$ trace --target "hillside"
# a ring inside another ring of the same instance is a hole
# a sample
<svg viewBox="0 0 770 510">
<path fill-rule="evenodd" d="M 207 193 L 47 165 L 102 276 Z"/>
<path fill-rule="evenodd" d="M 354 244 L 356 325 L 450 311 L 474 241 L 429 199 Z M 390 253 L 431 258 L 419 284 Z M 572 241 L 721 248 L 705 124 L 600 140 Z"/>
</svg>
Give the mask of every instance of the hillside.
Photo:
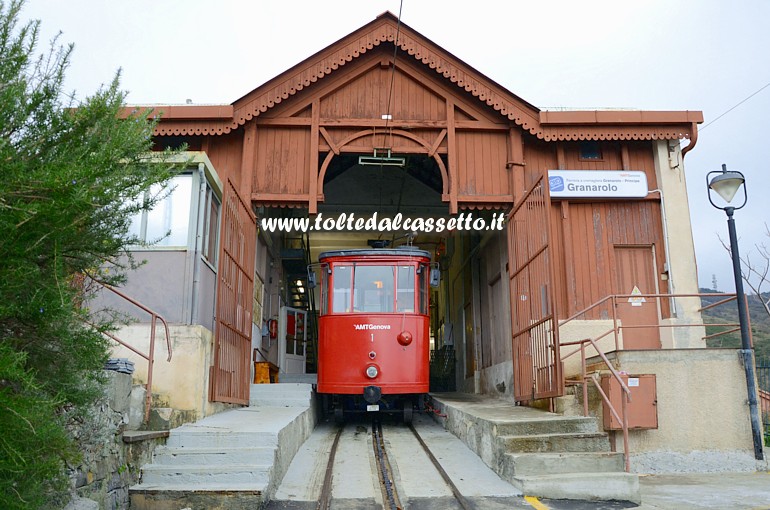
<svg viewBox="0 0 770 510">
<path fill-rule="evenodd" d="M 756 356 L 770 357 L 770 317 L 765 310 L 759 298 L 755 295 L 750 295 L 747 300 L 751 325 L 751 329 L 755 348 Z M 733 302 L 703 312 L 704 321 L 708 323 L 724 322 L 738 323 L 737 305 Z M 741 343 L 740 334 L 736 332 L 709 340 L 707 344 L 711 347 L 732 347 L 739 348 Z M 723 293 L 714 291 L 710 289 L 700 289 L 701 293 L 711 294 L 715 297 L 702 298 L 703 304 L 713 303 L 723 299 Z M 713 334 L 719 329 L 727 328 L 707 327 L 707 334 Z M 769 294 L 762 294 L 763 299 L 767 301 Z"/>
</svg>

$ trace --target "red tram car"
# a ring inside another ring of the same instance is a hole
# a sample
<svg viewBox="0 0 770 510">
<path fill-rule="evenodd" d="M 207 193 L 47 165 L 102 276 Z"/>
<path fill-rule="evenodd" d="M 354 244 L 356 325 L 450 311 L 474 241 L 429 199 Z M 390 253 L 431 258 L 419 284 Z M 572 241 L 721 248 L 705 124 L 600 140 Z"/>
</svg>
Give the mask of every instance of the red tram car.
<svg viewBox="0 0 770 510">
<path fill-rule="evenodd" d="M 431 270 L 430 253 L 413 247 L 402 247 L 393 249 L 364 249 L 331 251 L 320 253 L 320 305 L 318 359 L 318 393 L 324 395 L 326 410 L 333 411 L 335 420 L 342 421 L 346 412 L 403 412 L 404 421 L 410 423 L 414 406 L 429 389 L 429 286 L 438 284 L 439 270 Z"/>
</svg>

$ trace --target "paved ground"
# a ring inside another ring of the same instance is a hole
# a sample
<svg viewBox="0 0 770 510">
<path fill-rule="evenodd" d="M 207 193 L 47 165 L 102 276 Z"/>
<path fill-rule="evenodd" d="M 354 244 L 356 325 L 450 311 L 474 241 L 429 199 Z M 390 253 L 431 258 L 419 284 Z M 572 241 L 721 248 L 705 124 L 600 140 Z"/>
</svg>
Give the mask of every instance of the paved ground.
<svg viewBox="0 0 770 510">
<path fill-rule="evenodd" d="M 753 473 L 723 473 L 641 476 L 640 481 L 642 496 L 642 505 L 638 506 L 625 502 L 583 502 L 560 500 L 528 500 L 532 507 L 541 510 L 610 510 L 630 508 L 640 510 L 692 510 L 696 509 L 741 510 L 770 510 L 770 472 Z"/>
<path fill-rule="evenodd" d="M 615 510 L 624 509 L 653 510 L 727 509 L 746 510 L 770 509 L 770 473 L 734 473 L 641 476 L 642 506 L 627 502 L 602 502 L 555 500 L 524 497 L 517 489 L 501 479 L 458 439 L 430 420 L 420 416 L 414 420 L 419 431 L 475 510 L 533 509 L 542 510 Z M 348 424 L 343 434 L 334 469 L 333 508 L 343 510 L 383 508 L 377 481 L 372 478 L 370 430 L 366 422 Z M 448 489 L 435 473 L 408 430 L 403 427 L 386 427 L 385 434 L 389 453 L 406 500 L 406 510 L 441 510 L 458 508 Z M 328 424 L 319 424 L 309 440 L 300 449 L 268 509 L 309 510 L 315 508 L 335 428 Z"/>
</svg>

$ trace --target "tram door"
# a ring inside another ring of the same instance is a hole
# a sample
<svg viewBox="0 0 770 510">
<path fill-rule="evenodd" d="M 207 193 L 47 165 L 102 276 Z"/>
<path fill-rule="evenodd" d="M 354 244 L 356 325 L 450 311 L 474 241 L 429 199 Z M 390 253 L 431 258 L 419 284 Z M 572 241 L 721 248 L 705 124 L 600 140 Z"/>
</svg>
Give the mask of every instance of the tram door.
<svg viewBox="0 0 770 510">
<path fill-rule="evenodd" d="M 305 373 L 306 364 L 307 320 L 307 311 L 289 307 L 282 307 L 280 312 L 279 331 L 279 372 L 290 374 L 301 374 Z"/>
</svg>

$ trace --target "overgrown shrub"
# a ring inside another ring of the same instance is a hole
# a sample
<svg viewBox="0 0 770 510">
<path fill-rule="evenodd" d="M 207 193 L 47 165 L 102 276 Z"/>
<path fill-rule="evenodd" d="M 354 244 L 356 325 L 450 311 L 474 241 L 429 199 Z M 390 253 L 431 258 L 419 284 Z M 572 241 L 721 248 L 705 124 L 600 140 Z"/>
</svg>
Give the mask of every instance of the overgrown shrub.
<svg viewBox="0 0 770 510">
<path fill-rule="evenodd" d="M 65 461 L 74 460 L 78 450 L 65 431 L 63 418 L 85 407 L 98 393 L 101 369 L 107 357 L 108 345 L 100 331 L 114 327 L 110 319 L 80 308 L 89 288 L 77 283 L 83 273 L 109 283 L 120 283 L 133 262 L 125 249 L 134 241 L 129 234 L 130 218 L 140 210 L 153 206 L 153 200 L 144 202 L 133 200 L 156 183 L 165 183 L 173 170 L 167 165 L 148 162 L 153 124 L 148 119 L 149 112 L 126 115 L 122 109 L 125 96 L 120 90 L 118 76 L 108 85 L 79 104 L 63 92 L 63 81 L 73 47 L 60 47 L 55 41 L 44 54 L 36 57 L 39 21 L 19 23 L 22 1 L 5 3 L 0 0 L 0 237 L 0 509 L 54 507 L 59 493 L 67 488 L 61 473 Z"/>
</svg>

